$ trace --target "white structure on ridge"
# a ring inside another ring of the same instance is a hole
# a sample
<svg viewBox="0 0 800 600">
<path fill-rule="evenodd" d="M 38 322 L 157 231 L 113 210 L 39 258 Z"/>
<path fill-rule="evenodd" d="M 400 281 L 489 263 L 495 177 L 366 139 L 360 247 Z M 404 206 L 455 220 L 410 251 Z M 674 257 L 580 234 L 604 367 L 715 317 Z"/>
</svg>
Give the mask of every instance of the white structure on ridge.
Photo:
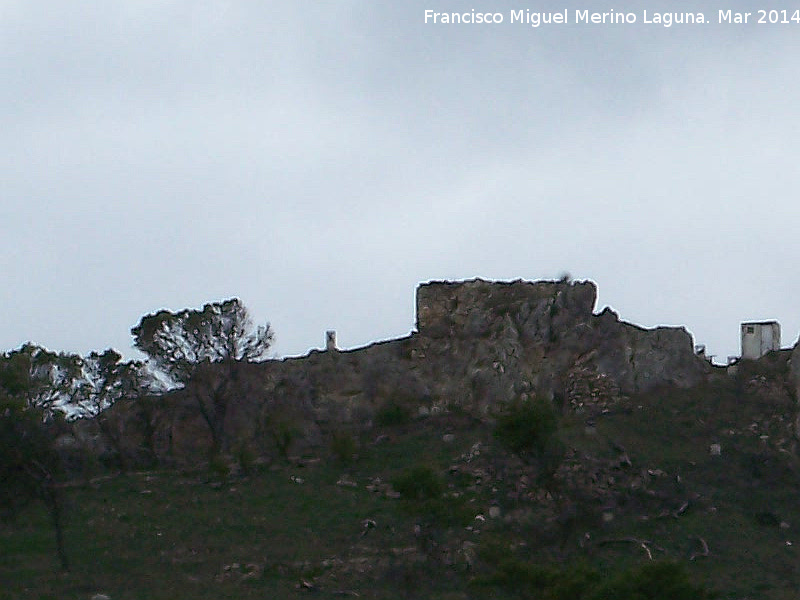
<svg viewBox="0 0 800 600">
<path fill-rule="evenodd" d="M 336 343 L 336 330 L 328 330 L 325 335 L 326 343 L 326 351 L 333 351 L 337 350 Z"/>
<path fill-rule="evenodd" d="M 780 324 L 775 320 L 771 321 L 745 322 L 741 324 L 741 359 L 757 359 L 774 350 L 780 350 L 781 346 L 780 337 Z"/>
</svg>

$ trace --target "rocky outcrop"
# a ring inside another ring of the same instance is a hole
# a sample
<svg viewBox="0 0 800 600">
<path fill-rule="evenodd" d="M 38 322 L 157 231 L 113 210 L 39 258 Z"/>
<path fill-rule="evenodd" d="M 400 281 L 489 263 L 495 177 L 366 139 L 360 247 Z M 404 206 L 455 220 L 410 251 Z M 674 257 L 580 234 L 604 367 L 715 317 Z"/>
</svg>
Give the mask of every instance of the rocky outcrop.
<svg viewBox="0 0 800 600">
<path fill-rule="evenodd" d="M 800 338 L 795 345 L 790 356 L 789 363 L 789 367 L 791 386 L 791 390 L 793 393 L 793 399 L 795 403 L 794 433 L 796 438 L 800 441 L 800 406 L 797 405 L 800 404 Z"/>
<path fill-rule="evenodd" d="M 557 334 L 572 326 L 590 320 L 596 300 L 596 286 L 590 282 L 495 282 L 477 279 L 463 282 L 432 282 L 420 285 L 417 291 L 417 329 L 422 336 L 440 338 L 444 337 L 477 338 L 490 336 L 508 315 L 518 325 L 521 334 L 532 340 Z"/>
<path fill-rule="evenodd" d="M 797 341 L 792 351 L 790 359 L 790 372 L 793 383 L 794 383 L 795 399 L 800 401 L 800 340 Z"/>
<path fill-rule="evenodd" d="M 684 328 L 664 327 L 645 329 L 620 320 L 610 309 L 594 314 L 597 290 L 593 282 L 491 282 L 478 279 L 461 282 L 432 282 L 420 285 L 417 291 L 417 331 L 408 337 L 378 343 L 352 351 L 314 351 L 305 357 L 241 365 L 225 414 L 225 426 L 229 439 L 269 442 L 270 430 L 290 431 L 310 443 L 323 443 L 327 431 L 368 428 L 388 404 L 416 413 L 435 412 L 455 407 L 478 416 L 494 413 L 512 399 L 537 395 L 547 397 L 566 408 L 585 411 L 608 409 L 620 396 L 644 392 L 659 386 L 691 386 L 703 380 L 711 366 L 694 354 L 692 338 Z M 192 382 L 169 402 L 171 430 L 159 437 L 169 441 L 172 452 L 195 452 L 205 430 L 193 404 L 202 393 L 201 384 Z"/>
<path fill-rule="evenodd" d="M 503 382 L 489 400 L 496 401 L 523 392 L 542 394 L 551 397 L 564 397 L 566 381 L 576 370 L 609 379 L 624 395 L 641 392 L 663 385 L 691 386 L 699 382 L 709 370 L 708 364 L 694 354 L 692 339 L 685 329 L 673 327 L 646 329 L 621 321 L 610 308 L 594 315 L 597 291 L 593 282 L 524 282 L 499 283 L 474 280 L 457 283 L 435 282 L 421 285 L 417 293 L 417 346 L 434 365 L 453 363 L 449 356 L 455 354 L 468 366 L 464 374 L 480 381 L 495 379 Z"/>
</svg>

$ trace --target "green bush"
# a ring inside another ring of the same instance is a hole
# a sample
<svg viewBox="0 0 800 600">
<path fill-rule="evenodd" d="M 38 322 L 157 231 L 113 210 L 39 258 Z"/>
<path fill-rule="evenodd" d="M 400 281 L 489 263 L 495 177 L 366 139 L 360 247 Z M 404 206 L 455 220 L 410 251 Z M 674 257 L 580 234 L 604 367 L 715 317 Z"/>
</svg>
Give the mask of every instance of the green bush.
<svg viewBox="0 0 800 600">
<path fill-rule="evenodd" d="M 430 467 L 426 465 L 420 465 L 406 470 L 392 481 L 393 487 L 401 496 L 405 500 L 412 502 L 417 502 L 440 498 L 445 490 L 445 485 L 437 473 Z"/>
<path fill-rule="evenodd" d="M 432 468 L 426 465 L 420 465 L 405 470 L 391 481 L 392 485 L 401 497 L 402 506 L 405 511 L 438 525 L 445 526 L 455 525 L 464 526 L 472 522 L 474 515 L 474 509 L 467 504 L 464 496 L 451 495 L 446 493 L 447 487 L 440 475 Z"/>
<path fill-rule="evenodd" d="M 551 445 L 558 428 L 558 417 L 550 402 L 540 399 L 518 400 L 510 404 L 497 420 L 494 436 L 507 449 L 523 458 L 533 455 L 537 457 L 545 453 Z"/>
<path fill-rule="evenodd" d="M 330 449 L 334 456 L 342 463 L 348 463 L 352 462 L 358 449 L 358 445 L 353 435 L 347 432 L 335 432 L 331 440 Z"/>
<path fill-rule="evenodd" d="M 529 464 L 536 465 L 538 472 L 537 478 L 542 486 L 551 483 L 556 472 L 564 457 L 565 448 L 558 436 L 559 421 L 555 410 L 550 402 L 542 399 L 520 400 L 511 403 L 499 417 L 494 432 L 494 436 L 500 444 Z"/>
<path fill-rule="evenodd" d="M 376 423 L 381 426 L 394 426 L 407 424 L 411 421 L 412 415 L 411 411 L 408 407 L 394 399 L 392 399 L 383 404 L 377 411 L 375 417 Z"/>
</svg>

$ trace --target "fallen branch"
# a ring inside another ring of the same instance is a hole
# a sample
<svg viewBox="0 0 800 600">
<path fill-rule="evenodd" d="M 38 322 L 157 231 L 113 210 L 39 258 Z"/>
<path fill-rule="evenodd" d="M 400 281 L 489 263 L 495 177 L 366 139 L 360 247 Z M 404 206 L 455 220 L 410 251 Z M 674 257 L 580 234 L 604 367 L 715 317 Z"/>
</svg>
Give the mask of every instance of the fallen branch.
<svg viewBox="0 0 800 600">
<path fill-rule="evenodd" d="M 675 511 L 671 514 L 676 518 L 684 513 L 688 509 L 689 505 L 689 501 L 687 500 Z"/>
<path fill-rule="evenodd" d="M 693 553 L 688 560 L 693 561 L 697 558 L 704 557 L 708 557 L 710 553 L 708 545 L 706 541 L 701 537 L 697 536 L 693 536 L 693 539 L 697 539 L 700 543 L 702 547 L 702 553 Z"/>
<path fill-rule="evenodd" d="M 654 560 L 651 549 L 652 548 L 661 552 L 666 553 L 665 549 L 659 546 L 655 545 L 650 541 L 630 537 L 628 538 L 620 538 L 616 539 L 602 540 L 597 543 L 597 546 L 615 543 L 631 543 L 640 546 L 645 552 L 650 560 Z"/>
</svg>

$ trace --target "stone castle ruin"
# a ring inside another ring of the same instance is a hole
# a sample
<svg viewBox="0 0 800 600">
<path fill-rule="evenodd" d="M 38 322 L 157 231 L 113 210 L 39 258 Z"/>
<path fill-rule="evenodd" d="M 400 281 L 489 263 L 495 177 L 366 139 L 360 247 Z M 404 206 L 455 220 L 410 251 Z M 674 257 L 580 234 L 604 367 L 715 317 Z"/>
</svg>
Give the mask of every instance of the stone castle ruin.
<svg viewBox="0 0 800 600">
<path fill-rule="evenodd" d="M 462 350 L 475 356 L 487 351 L 504 368 L 525 373 L 533 389 L 548 395 L 563 393 L 560 388 L 565 375 L 576 369 L 609 379 L 624 393 L 642 392 L 661 385 L 691 386 L 700 381 L 708 371 L 708 365 L 696 356 L 690 334 L 683 327 L 661 327 L 646 329 L 620 320 L 615 312 L 607 308 L 595 314 L 597 288 L 593 282 L 491 282 L 478 279 L 464 282 L 433 282 L 421 285 L 417 291 L 417 335 L 421 346 L 471 346 Z"/>
<path fill-rule="evenodd" d="M 417 287 L 417 330 L 409 336 L 377 343 L 359 349 L 334 351 L 336 341 L 327 335 L 327 351 L 314 351 L 303 357 L 241 365 L 240 390 L 231 401 L 226 416 L 226 430 L 238 439 L 259 438 L 258 423 L 276 415 L 302 425 L 303 436 L 312 441 L 327 430 L 368 427 L 382 407 L 390 403 L 404 406 L 415 415 L 457 408 L 477 416 L 494 414 L 512 399 L 540 396 L 566 408 L 595 411 L 614 404 L 620 397 L 664 386 L 689 387 L 703 380 L 712 367 L 694 353 L 692 336 L 682 327 L 643 328 L 623 321 L 610 308 L 594 313 L 598 289 L 593 282 L 540 281 L 493 282 L 477 279 L 458 282 L 433 281 Z M 172 435 L 174 445 L 195 443 L 203 427 L 193 428 L 177 427 Z M 188 399 L 185 412 L 176 413 L 176 420 L 198 419 Z M 192 394 L 191 383 L 183 393 L 188 397 Z"/>
<path fill-rule="evenodd" d="M 224 428 L 226 439 L 257 445 L 269 437 L 268 430 L 287 426 L 309 444 L 319 443 L 334 431 L 369 428 L 385 405 L 401 406 L 412 415 L 457 409 L 479 417 L 495 415 L 510 400 L 537 397 L 547 398 L 565 410 L 572 409 L 592 415 L 613 406 L 620 398 L 664 386 L 690 387 L 704 380 L 714 367 L 695 354 L 691 335 L 682 327 L 657 327 L 649 330 L 623 321 L 609 307 L 596 314 L 597 285 L 590 281 L 493 282 L 475 279 L 461 282 L 432 281 L 417 288 L 417 330 L 410 335 L 351 350 L 337 350 L 333 331 L 326 335 L 326 351 L 313 351 L 304 357 L 239 364 L 225 401 Z M 207 429 L 197 411 L 197 400 L 207 393 L 202 379 L 168 395 L 153 443 L 157 455 L 192 457 L 203 451 Z M 133 413 L 128 420 L 123 413 L 133 445 Z"/>
</svg>

